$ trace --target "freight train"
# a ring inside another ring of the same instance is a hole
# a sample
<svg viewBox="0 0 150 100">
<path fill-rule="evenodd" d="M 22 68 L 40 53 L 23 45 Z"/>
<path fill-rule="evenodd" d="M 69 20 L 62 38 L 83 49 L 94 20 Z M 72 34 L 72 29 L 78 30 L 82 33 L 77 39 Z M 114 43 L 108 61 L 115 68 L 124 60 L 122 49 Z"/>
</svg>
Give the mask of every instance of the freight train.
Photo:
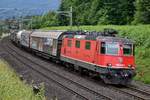
<svg viewBox="0 0 150 100">
<path fill-rule="evenodd" d="M 38 30 L 32 31 L 22 30 L 18 32 L 13 32 L 10 36 L 11 40 L 16 44 L 21 47 L 31 52 L 46 58 L 49 58 L 56 61 L 66 65 L 67 66 L 81 72 L 85 72 L 91 75 L 95 75 L 102 79 L 105 83 L 110 84 L 117 84 L 126 85 L 131 83 L 132 79 L 135 75 L 135 68 L 134 47 L 134 42 L 131 40 L 126 38 L 122 38 L 117 36 L 117 31 L 110 29 L 106 29 L 102 32 L 92 32 L 74 31 L 70 31 L 54 30 L 46 31 Z"/>
</svg>

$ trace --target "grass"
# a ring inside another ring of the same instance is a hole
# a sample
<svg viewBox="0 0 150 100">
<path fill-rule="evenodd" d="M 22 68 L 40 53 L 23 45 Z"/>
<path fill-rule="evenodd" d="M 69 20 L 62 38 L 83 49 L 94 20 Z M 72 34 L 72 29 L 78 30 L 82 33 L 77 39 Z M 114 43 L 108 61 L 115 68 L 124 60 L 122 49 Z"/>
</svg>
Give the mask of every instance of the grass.
<svg viewBox="0 0 150 100">
<path fill-rule="evenodd" d="M 10 69 L 8 64 L 5 61 L 1 60 L 0 61 L 0 100 L 45 100 L 44 93 L 45 92 L 41 92 L 45 90 L 43 90 L 39 93 L 38 94 L 34 94 L 32 90 L 31 86 L 30 86 L 26 84 L 24 83 L 26 82 L 21 82 L 20 80 L 12 69 Z"/>
<path fill-rule="evenodd" d="M 132 25 L 124 25 L 120 26 L 114 25 L 101 25 L 99 26 L 81 26 L 78 28 L 74 26 L 75 27 L 72 27 L 72 30 L 80 30 L 78 29 L 82 30 L 97 31 L 101 31 L 105 28 L 111 28 L 117 30 L 118 30 L 120 36 L 124 37 L 128 37 L 135 41 L 136 47 L 135 53 L 137 70 L 137 76 L 133 79 L 144 82 L 145 83 L 150 84 L 150 25 L 136 25 L 138 26 Z M 71 28 L 66 26 L 61 26 L 63 27 L 50 27 L 42 28 L 45 30 L 70 30 Z"/>
</svg>

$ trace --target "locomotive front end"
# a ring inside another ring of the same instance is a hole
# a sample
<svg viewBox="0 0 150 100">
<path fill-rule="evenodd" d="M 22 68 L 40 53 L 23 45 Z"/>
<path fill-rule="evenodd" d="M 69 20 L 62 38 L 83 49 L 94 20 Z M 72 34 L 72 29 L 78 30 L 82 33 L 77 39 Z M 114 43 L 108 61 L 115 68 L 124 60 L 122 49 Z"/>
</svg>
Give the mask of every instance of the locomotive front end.
<svg viewBox="0 0 150 100">
<path fill-rule="evenodd" d="M 98 58 L 99 62 L 99 65 L 105 69 L 104 73 L 100 75 L 102 79 L 103 79 L 105 83 L 112 84 L 118 84 L 125 85 L 130 84 L 132 79 L 135 75 L 135 66 L 134 49 L 134 45 L 132 41 L 128 39 L 113 37 L 107 37 L 109 38 L 101 39 L 100 44 L 100 51 L 99 49 L 100 54 Z"/>
</svg>

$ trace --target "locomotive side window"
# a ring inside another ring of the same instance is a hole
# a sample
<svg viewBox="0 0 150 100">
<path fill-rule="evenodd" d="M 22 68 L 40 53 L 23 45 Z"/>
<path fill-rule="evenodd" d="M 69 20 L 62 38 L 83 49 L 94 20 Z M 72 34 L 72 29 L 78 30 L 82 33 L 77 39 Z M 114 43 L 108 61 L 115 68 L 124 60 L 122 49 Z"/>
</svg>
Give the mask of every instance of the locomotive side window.
<svg viewBox="0 0 150 100">
<path fill-rule="evenodd" d="M 62 45 L 64 48 L 65 45 L 64 38 L 62 41 Z"/>
<path fill-rule="evenodd" d="M 85 49 L 90 50 L 91 46 L 91 43 L 90 42 L 86 42 L 85 47 Z"/>
<path fill-rule="evenodd" d="M 105 42 L 101 42 L 101 47 L 100 51 L 101 49 L 101 54 L 105 54 L 106 50 L 106 47 Z"/>
<path fill-rule="evenodd" d="M 123 54 L 126 55 L 132 55 L 132 45 L 130 44 L 124 44 L 123 47 Z"/>
<path fill-rule="evenodd" d="M 76 48 L 80 48 L 80 41 L 76 40 L 76 45 L 75 43 Z"/>
<path fill-rule="evenodd" d="M 71 47 L 72 45 L 72 40 L 68 40 L 68 47 Z"/>
</svg>

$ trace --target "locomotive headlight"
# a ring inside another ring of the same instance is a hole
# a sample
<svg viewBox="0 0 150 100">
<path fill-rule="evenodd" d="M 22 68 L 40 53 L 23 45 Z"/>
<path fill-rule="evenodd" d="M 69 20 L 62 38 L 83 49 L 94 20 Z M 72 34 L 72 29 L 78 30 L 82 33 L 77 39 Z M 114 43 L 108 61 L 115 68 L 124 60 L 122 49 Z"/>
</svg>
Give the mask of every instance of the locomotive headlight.
<svg viewBox="0 0 150 100">
<path fill-rule="evenodd" d="M 132 65 L 128 65 L 129 68 L 132 68 Z"/>
<path fill-rule="evenodd" d="M 112 67 L 112 64 L 110 63 L 107 64 L 108 67 Z"/>
</svg>

